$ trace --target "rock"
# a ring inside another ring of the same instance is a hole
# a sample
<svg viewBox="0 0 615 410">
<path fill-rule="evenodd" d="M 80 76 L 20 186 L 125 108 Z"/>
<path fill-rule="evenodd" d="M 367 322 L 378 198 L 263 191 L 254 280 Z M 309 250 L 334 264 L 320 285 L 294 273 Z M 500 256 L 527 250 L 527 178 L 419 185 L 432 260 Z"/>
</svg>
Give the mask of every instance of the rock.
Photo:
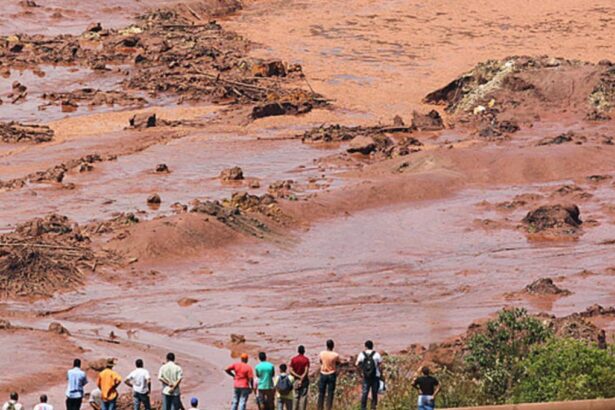
<svg viewBox="0 0 615 410">
<path fill-rule="evenodd" d="M 287 71 L 285 65 L 282 61 L 278 60 L 273 60 L 271 61 L 256 63 L 253 65 L 251 71 L 253 76 L 258 77 L 270 77 L 275 76 L 280 77 L 284 77 L 287 75 Z"/>
<path fill-rule="evenodd" d="M 70 336 L 70 333 L 61 323 L 57 322 L 51 322 L 48 327 L 48 331 L 54 333 L 61 335 L 65 335 Z"/>
<path fill-rule="evenodd" d="M 159 194 L 151 194 L 147 199 L 147 203 L 151 205 L 156 205 L 161 203 L 161 198 Z"/>
<path fill-rule="evenodd" d="M 559 135 L 555 137 L 548 137 L 541 140 L 537 143 L 538 146 L 549 145 L 557 145 L 570 142 L 573 142 L 575 136 L 575 132 L 569 131 Z"/>
<path fill-rule="evenodd" d="M 236 344 L 242 344 L 246 342 L 246 339 L 244 335 L 238 334 L 232 334 L 231 333 L 230 338 L 231 343 Z"/>
<path fill-rule="evenodd" d="M 139 129 L 146 128 L 155 127 L 157 122 L 156 115 L 155 113 L 141 113 L 139 114 L 135 114 L 129 121 L 129 123 L 132 128 Z"/>
<path fill-rule="evenodd" d="M 562 228 L 574 230 L 578 229 L 582 223 L 580 219 L 580 211 L 577 205 L 558 205 L 550 205 L 542 206 L 529 212 L 523 220 L 524 223 L 528 225 L 528 229 L 533 232 L 539 232 L 555 228 Z"/>
<path fill-rule="evenodd" d="M 368 136 L 364 135 L 358 135 L 351 140 L 349 144 L 349 148 L 347 150 L 348 153 L 360 153 L 366 155 L 370 154 L 374 152 L 379 151 L 384 152 L 393 145 L 393 141 L 389 138 L 385 136 L 381 135 L 372 135 Z"/>
<path fill-rule="evenodd" d="M 161 163 L 156 166 L 155 171 L 157 173 L 168 173 L 170 172 L 169 168 L 165 163 Z"/>
<path fill-rule="evenodd" d="M 27 87 L 19 82 L 20 81 L 14 81 L 12 84 L 12 88 L 13 92 L 19 93 L 23 93 L 27 91 Z"/>
<path fill-rule="evenodd" d="M 237 167 L 234 167 L 222 170 L 219 176 L 220 179 L 224 181 L 237 181 L 242 180 L 244 179 L 243 170 L 239 167 L 235 166 Z"/>
<path fill-rule="evenodd" d="M 103 30 L 102 26 L 100 22 L 96 22 L 98 23 L 93 23 L 89 25 L 86 29 L 86 33 L 87 32 L 97 33 Z"/>
<path fill-rule="evenodd" d="M 564 296 L 572 294 L 569 290 L 558 288 L 560 287 L 556 286 L 551 278 L 540 278 L 525 287 L 525 291 L 530 294 L 539 295 L 559 295 Z"/>
<path fill-rule="evenodd" d="M 8 329 L 12 328 L 11 322 L 5 319 L 0 319 L 0 329 Z"/>
<path fill-rule="evenodd" d="M 416 111 L 413 112 L 412 124 L 412 128 L 422 131 L 435 131 L 444 129 L 444 124 L 442 119 L 439 113 L 435 110 L 431 110 L 428 114 L 421 114 Z"/>
<path fill-rule="evenodd" d="M 362 135 L 358 135 L 351 140 L 349 144 L 349 148 L 346 150 L 350 153 L 358 152 L 367 155 L 376 150 L 376 143 L 373 137 L 369 136 Z"/>
<path fill-rule="evenodd" d="M 393 126 L 397 127 L 401 127 L 405 126 L 405 124 L 403 120 L 399 115 L 395 115 L 395 116 L 393 119 Z"/>
<path fill-rule="evenodd" d="M 187 307 L 192 305 L 198 302 L 198 300 L 193 298 L 184 297 L 184 298 L 179 299 L 177 302 L 179 306 L 183 307 Z"/>
</svg>

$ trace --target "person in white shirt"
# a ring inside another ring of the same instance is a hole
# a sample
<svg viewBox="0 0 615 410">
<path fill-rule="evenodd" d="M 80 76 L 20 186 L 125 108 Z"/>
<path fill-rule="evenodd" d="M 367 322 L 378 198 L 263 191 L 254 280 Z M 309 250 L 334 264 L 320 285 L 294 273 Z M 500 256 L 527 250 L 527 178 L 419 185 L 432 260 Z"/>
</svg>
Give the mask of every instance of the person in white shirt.
<svg viewBox="0 0 615 410">
<path fill-rule="evenodd" d="M 369 340 L 365 342 L 365 350 L 358 355 L 356 362 L 356 366 L 360 368 L 363 374 L 362 392 L 361 399 L 361 410 L 366 410 L 367 406 L 368 396 L 371 390 L 372 399 L 371 402 L 371 409 L 374 410 L 377 408 L 379 388 L 380 388 L 381 370 L 382 356 L 374 350 L 373 341 Z"/>
<path fill-rule="evenodd" d="M 11 394 L 10 392 L 10 397 L 9 401 L 5 402 L 2 408 L 2 410 L 23 410 L 23 405 L 18 402 L 19 398 L 19 396 L 17 392 L 12 392 Z"/>
<path fill-rule="evenodd" d="M 134 410 L 140 410 L 140 405 L 143 404 L 145 410 L 151 410 L 150 398 L 151 384 L 151 380 L 149 372 L 143 368 L 143 359 L 137 359 L 135 363 L 136 367 L 125 379 L 125 383 L 133 389 L 133 402 Z"/>
<path fill-rule="evenodd" d="M 89 403 L 93 410 L 101 410 L 103 401 L 102 398 L 102 393 L 100 389 L 96 388 L 90 393 L 89 398 Z"/>
<path fill-rule="evenodd" d="M 40 397 L 40 402 L 36 405 L 34 406 L 33 410 L 53 410 L 53 406 L 47 403 L 48 402 L 48 398 L 46 394 L 42 394 Z"/>
</svg>

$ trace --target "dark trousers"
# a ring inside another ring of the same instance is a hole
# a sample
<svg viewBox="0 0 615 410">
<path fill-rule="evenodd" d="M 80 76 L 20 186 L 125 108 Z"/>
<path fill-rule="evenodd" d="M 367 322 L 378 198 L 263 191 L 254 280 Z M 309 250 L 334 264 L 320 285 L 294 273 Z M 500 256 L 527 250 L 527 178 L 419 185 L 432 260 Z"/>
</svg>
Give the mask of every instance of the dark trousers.
<svg viewBox="0 0 615 410">
<path fill-rule="evenodd" d="M 133 409 L 136 410 L 140 410 L 140 405 L 143 404 L 144 409 L 147 410 L 151 410 L 151 407 L 149 394 L 144 394 L 136 392 L 134 392 L 133 395 Z"/>
<path fill-rule="evenodd" d="M 260 410 L 274 410 L 275 404 L 275 389 L 263 389 L 265 390 L 258 389 L 257 404 Z"/>
<path fill-rule="evenodd" d="M 362 385 L 361 406 L 361 410 L 367 410 L 368 396 L 371 390 L 371 409 L 373 410 L 377 409 L 379 386 L 380 388 L 380 379 L 376 377 L 372 379 L 364 379 Z"/>
<path fill-rule="evenodd" d="M 331 410 L 333 407 L 334 396 L 336 385 L 336 381 L 337 377 L 335 373 L 333 374 L 325 375 L 321 374 L 319 379 L 318 388 L 319 391 L 317 409 L 320 410 L 324 410 L 325 400 L 326 395 L 326 409 Z"/>
<path fill-rule="evenodd" d="M 307 404 L 309 389 L 309 380 L 306 378 L 302 384 L 297 388 L 295 390 L 295 399 L 294 410 L 307 410 Z"/>
<path fill-rule="evenodd" d="M 179 410 L 181 409 L 181 405 L 180 396 L 178 395 L 170 395 L 162 394 L 162 410 Z"/>
<path fill-rule="evenodd" d="M 68 398 L 67 396 L 66 401 L 66 410 L 80 410 L 82 402 L 82 398 Z"/>
</svg>

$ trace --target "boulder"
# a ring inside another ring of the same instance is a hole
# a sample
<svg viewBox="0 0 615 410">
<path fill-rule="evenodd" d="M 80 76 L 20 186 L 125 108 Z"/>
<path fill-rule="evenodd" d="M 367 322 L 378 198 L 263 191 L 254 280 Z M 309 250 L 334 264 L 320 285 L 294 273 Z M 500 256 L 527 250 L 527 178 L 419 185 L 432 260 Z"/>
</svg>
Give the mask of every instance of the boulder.
<svg viewBox="0 0 615 410">
<path fill-rule="evenodd" d="M 152 205 L 156 205 L 161 203 L 161 198 L 159 194 L 151 194 L 147 199 L 147 203 Z"/>
<path fill-rule="evenodd" d="M 559 228 L 569 228 L 575 230 L 581 226 L 582 222 L 580 219 L 580 211 L 577 205 L 563 205 L 557 204 L 555 205 L 545 205 L 529 212 L 523 220 L 524 223 L 527 224 L 529 229 L 535 232 L 539 232 L 550 229 Z"/>
<path fill-rule="evenodd" d="M 239 167 L 235 166 L 237 167 L 234 167 L 222 170 L 219 176 L 221 180 L 226 181 L 237 181 L 242 180 L 244 179 L 243 170 Z"/>
</svg>

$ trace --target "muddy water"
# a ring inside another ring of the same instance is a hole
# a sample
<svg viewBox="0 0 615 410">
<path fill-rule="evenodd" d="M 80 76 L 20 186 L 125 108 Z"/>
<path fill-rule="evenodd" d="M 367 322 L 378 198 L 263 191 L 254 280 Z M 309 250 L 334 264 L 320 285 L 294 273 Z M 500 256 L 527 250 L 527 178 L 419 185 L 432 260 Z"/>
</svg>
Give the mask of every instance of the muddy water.
<svg viewBox="0 0 615 410">
<path fill-rule="evenodd" d="M 519 230 L 478 228 L 473 219 L 510 219 L 514 224 L 523 217 L 523 211 L 505 215 L 477 207 L 479 201 L 499 202 L 543 187 L 529 185 L 468 190 L 437 201 L 388 206 L 315 223 L 308 231 L 294 230 L 285 247 L 263 244 L 233 248 L 222 254 L 208 252 L 203 258 L 132 267 L 89 280 L 84 289 L 35 303 L 9 302 L 0 307 L 13 322 L 44 330 L 51 320 L 60 320 L 73 334 L 68 343 L 54 339 L 41 346 L 37 334 L 19 334 L 2 340 L 37 362 L 31 382 L 21 376 L 0 378 L 0 391 L 6 391 L 19 382 L 29 406 L 44 385 L 55 404 L 62 402 L 63 388 L 62 363 L 69 363 L 75 353 L 89 360 L 112 354 L 120 359 L 119 370 L 125 375 L 136 355 L 142 355 L 153 371 L 167 350 L 175 350 L 188 375 L 185 395 L 204 395 L 208 408 L 224 408 L 231 385 L 220 369 L 231 360 L 231 352 L 224 347 L 232 332 L 246 335 L 250 353 L 265 347 L 277 361 L 287 357 L 298 342 L 305 343 L 313 359 L 323 340 L 334 334 L 343 355 L 355 353 L 365 338 L 377 336 L 378 347 L 393 351 L 414 343 L 430 343 L 461 332 L 473 320 L 487 316 L 508 303 L 561 314 L 582 310 L 591 303 L 613 304 L 612 247 L 599 242 L 613 239 L 612 220 L 602 209 L 613 201 L 612 188 L 598 188 L 593 201 L 581 208 L 601 224 L 589 228 L 576 243 L 530 243 Z M 260 1 L 249 3 L 242 13 L 223 22 L 263 46 L 254 54 L 280 57 L 302 64 L 313 88 L 337 101 L 334 111 L 317 111 L 300 118 L 275 118 L 258 121 L 240 132 L 198 132 L 98 165 L 92 173 L 70 174 L 66 180 L 76 185 L 71 191 L 52 186 L 34 186 L 18 191 L 0 193 L 0 226 L 3 230 L 17 222 L 55 210 L 81 222 L 105 218 L 117 211 L 146 210 L 149 217 L 167 213 L 172 202 L 201 198 L 221 198 L 242 187 L 222 185 L 215 177 L 223 167 L 240 165 L 248 177 L 260 178 L 262 189 L 275 179 L 306 179 L 323 174 L 311 161 L 331 153 L 303 145 L 298 141 L 259 141 L 255 138 L 283 136 L 326 121 L 371 123 L 400 114 L 407 118 L 425 94 L 481 60 L 513 54 L 554 54 L 597 61 L 615 52 L 607 21 L 615 16 L 615 10 L 608 0 L 582 5 L 573 0 L 544 1 L 530 10 L 510 1 L 421 2 L 356 0 L 351 2 L 314 0 L 310 1 Z M 54 107 L 39 113 L 35 96 L 50 89 L 65 90 L 84 86 L 115 87 L 120 78 L 101 79 L 89 71 L 46 67 L 44 79 L 19 71 L 0 81 L 5 94 L 16 79 L 30 87 L 33 96 L 21 105 L 0 107 L 0 119 L 42 122 L 68 117 L 61 134 L 71 131 L 71 138 L 34 149 L 26 147 L 0 147 L 2 179 L 22 176 L 65 160 L 126 143 L 125 122 L 88 112 L 60 113 Z M 0 21 L 0 32 L 80 33 L 93 19 L 108 27 L 125 25 L 133 13 L 163 1 L 134 2 L 48 1 L 43 8 L 26 11 L 12 3 Z M 555 276 L 559 285 L 575 292 L 569 297 L 539 301 L 506 297 L 541 276 Z M 145 208 L 145 196 L 155 191 L 160 193 L 164 202 L 158 212 Z M 572 126 L 568 123 L 526 132 L 521 137 L 535 138 L 537 133 L 551 134 Z M 170 175 L 154 175 L 152 169 L 163 161 L 173 170 Z M 192 306 L 180 307 L 177 300 L 188 296 L 197 300 Z M 54 354 L 63 360 L 38 363 L 38 358 Z M 334 187 L 353 183 L 333 174 Z M 583 268 L 596 272 L 593 276 L 577 275 Z M 6 354 L 2 368 L 14 365 Z M 42 319 L 32 313 L 53 311 Z"/>
</svg>

